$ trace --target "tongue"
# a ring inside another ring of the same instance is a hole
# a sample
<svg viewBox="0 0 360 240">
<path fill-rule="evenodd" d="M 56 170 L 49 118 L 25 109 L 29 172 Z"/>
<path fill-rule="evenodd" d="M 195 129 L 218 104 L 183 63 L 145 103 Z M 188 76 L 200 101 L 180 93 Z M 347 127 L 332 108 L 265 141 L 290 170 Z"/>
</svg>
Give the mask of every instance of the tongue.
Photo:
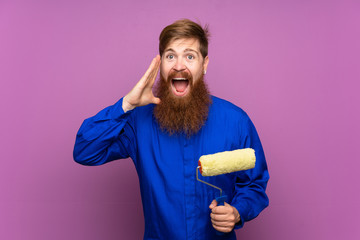
<svg viewBox="0 0 360 240">
<path fill-rule="evenodd" d="M 177 92 L 184 92 L 188 84 L 188 81 L 186 80 L 175 80 L 177 81 L 173 81 L 173 84 Z"/>
</svg>

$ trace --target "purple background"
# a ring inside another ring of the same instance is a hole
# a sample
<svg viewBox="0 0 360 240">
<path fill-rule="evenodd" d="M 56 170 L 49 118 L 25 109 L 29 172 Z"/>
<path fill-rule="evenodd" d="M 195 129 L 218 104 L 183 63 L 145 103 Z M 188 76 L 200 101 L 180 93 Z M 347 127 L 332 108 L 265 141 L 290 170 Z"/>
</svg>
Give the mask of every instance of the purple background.
<svg viewBox="0 0 360 240">
<path fill-rule="evenodd" d="M 76 133 L 82 121 L 125 95 L 141 77 L 157 52 L 159 32 L 167 25 L 180 18 L 187 18 L 209 24 L 211 33 L 209 53 L 210 61 L 206 77 L 212 94 L 231 101 L 248 112 L 258 130 L 265 150 L 271 177 L 267 191 L 270 198 L 270 206 L 255 219 L 236 233 L 240 239 L 329 239 L 360 239 L 359 218 L 360 214 L 359 173 L 359 108 L 360 4 L 356 1 L 214 1 L 84 1 L 34 1 L 0 0 L 0 105 L 1 109 L 0 239 L 142 239 L 144 225 L 137 176 L 132 161 L 128 159 L 97 167 L 84 167 L 73 162 L 72 153 Z"/>
</svg>

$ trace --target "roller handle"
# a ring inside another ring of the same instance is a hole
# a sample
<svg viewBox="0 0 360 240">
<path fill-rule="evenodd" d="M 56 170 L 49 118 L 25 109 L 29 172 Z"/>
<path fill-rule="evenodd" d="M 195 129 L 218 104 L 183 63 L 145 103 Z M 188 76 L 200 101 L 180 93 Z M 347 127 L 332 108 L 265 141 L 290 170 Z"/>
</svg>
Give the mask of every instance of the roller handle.
<svg viewBox="0 0 360 240">
<path fill-rule="evenodd" d="M 219 206 L 224 206 L 224 202 L 226 201 L 227 197 L 228 196 L 224 195 L 216 198 L 217 204 Z"/>
<path fill-rule="evenodd" d="M 224 206 L 224 202 L 226 201 L 227 197 L 228 196 L 224 195 L 216 198 L 217 204 L 219 206 Z M 225 234 L 226 233 L 222 232 L 216 230 L 216 234 L 219 236 L 221 236 Z"/>
</svg>

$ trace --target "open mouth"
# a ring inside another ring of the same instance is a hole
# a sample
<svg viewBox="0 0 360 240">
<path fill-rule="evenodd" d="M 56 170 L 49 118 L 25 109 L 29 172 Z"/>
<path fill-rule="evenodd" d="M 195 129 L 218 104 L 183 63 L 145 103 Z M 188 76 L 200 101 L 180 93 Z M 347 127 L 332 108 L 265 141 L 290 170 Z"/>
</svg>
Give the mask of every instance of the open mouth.
<svg viewBox="0 0 360 240">
<path fill-rule="evenodd" d="M 189 80 L 185 78 L 173 78 L 171 81 L 171 86 L 173 93 L 177 96 L 183 96 L 187 94 L 189 90 Z"/>
</svg>

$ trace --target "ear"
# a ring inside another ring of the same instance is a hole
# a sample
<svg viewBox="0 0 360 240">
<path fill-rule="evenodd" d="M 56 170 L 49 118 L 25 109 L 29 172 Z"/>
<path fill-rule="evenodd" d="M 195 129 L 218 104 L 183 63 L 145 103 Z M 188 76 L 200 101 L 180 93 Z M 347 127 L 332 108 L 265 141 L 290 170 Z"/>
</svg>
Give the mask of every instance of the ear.
<svg viewBox="0 0 360 240">
<path fill-rule="evenodd" d="M 204 59 L 203 64 L 204 73 L 206 73 L 209 61 L 209 57 L 207 55 Z"/>
</svg>

